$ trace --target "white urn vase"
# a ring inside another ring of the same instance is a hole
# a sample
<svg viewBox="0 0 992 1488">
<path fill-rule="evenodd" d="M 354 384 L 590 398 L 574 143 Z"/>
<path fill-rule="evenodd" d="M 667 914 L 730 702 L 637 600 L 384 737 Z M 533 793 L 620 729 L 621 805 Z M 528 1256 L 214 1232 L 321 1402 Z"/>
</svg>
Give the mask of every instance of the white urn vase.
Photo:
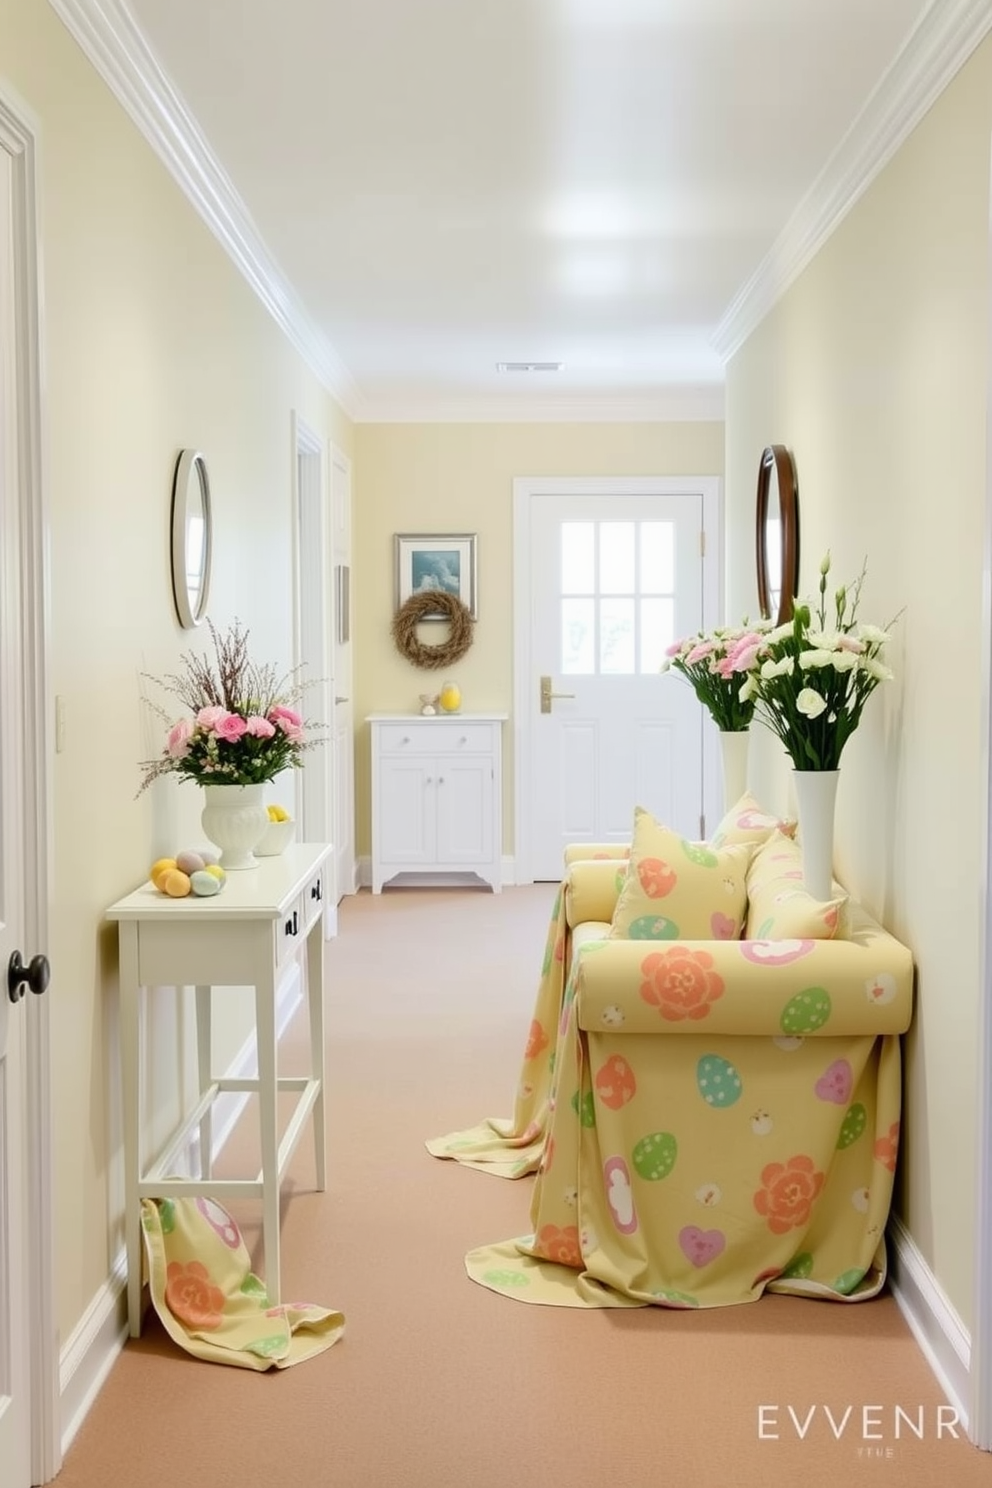
<svg viewBox="0 0 992 1488">
<path fill-rule="evenodd" d="M 201 816 L 201 825 L 206 836 L 221 852 L 220 862 L 226 872 L 254 868 L 258 863 L 253 850 L 261 840 L 269 824 L 268 814 L 263 799 L 264 785 L 217 784 L 204 786 L 204 804 Z"/>
<path fill-rule="evenodd" d="M 719 730 L 724 792 L 724 810 L 729 811 L 747 790 L 747 773 L 749 742 L 749 730 L 736 731 Z"/>
<path fill-rule="evenodd" d="M 798 771 L 794 773 L 799 825 L 798 832 L 802 855 L 804 888 L 816 899 L 827 900 L 833 895 L 833 849 L 835 804 L 839 770 Z"/>
</svg>

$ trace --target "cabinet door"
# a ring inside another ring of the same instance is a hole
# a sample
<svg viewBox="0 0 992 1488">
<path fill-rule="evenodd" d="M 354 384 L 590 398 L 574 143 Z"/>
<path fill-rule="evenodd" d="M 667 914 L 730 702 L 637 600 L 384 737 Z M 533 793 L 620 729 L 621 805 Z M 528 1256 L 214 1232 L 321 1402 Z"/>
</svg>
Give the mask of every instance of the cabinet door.
<svg viewBox="0 0 992 1488">
<path fill-rule="evenodd" d="M 493 762 L 491 758 L 461 758 L 445 757 L 437 761 L 436 809 L 437 831 L 437 862 L 440 867 L 461 867 L 477 863 L 489 863 L 493 856 Z"/>
<path fill-rule="evenodd" d="M 380 817 L 378 825 L 379 853 L 382 861 L 395 867 L 399 865 L 420 866 L 434 864 L 436 853 L 436 832 L 435 827 L 437 762 L 430 758 L 383 758 L 380 762 Z"/>
</svg>

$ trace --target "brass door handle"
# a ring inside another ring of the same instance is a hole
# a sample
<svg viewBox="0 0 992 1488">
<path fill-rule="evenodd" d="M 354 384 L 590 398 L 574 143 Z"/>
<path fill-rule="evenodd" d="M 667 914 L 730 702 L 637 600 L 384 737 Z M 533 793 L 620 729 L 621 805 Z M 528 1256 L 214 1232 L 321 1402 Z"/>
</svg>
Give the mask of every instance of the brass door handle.
<svg viewBox="0 0 992 1488">
<path fill-rule="evenodd" d="M 574 693 L 556 692 L 552 690 L 552 677 L 543 675 L 540 679 L 540 712 L 546 714 L 552 712 L 552 700 L 574 698 Z"/>
</svg>

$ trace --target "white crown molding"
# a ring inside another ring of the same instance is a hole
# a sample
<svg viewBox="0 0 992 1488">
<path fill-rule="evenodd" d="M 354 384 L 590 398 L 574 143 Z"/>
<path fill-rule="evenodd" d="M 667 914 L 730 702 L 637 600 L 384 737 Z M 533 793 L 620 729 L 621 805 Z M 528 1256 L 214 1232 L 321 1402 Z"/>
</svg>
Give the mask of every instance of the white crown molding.
<svg viewBox="0 0 992 1488">
<path fill-rule="evenodd" d="M 48 0 L 96 70 L 153 148 L 299 353 L 350 418 L 361 417 L 362 395 L 349 371 L 312 320 L 265 245 L 242 200 L 202 134 L 191 113 L 160 66 L 123 0 Z"/>
<path fill-rule="evenodd" d="M 677 387 L 636 396 L 580 395 L 539 396 L 533 399 L 522 397 L 437 398 L 425 399 L 412 394 L 408 399 L 367 399 L 359 421 L 365 423 L 402 423 L 425 422 L 452 423 L 545 423 L 568 422 L 614 423 L 724 421 L 724 390 L 722 384 L 712 387 Z"/>
<path fill-rule="evenodd" d="M 742 286 L 726 310 L 711 342 L 726 363 L 816 254 L 869 185 L 901 145 L 950 81 L 992 27 L 992 9 L 987 0 L 933 0 L 896 58 L 871 95 L 867 103 L 753 275 Z"/>
</svg>

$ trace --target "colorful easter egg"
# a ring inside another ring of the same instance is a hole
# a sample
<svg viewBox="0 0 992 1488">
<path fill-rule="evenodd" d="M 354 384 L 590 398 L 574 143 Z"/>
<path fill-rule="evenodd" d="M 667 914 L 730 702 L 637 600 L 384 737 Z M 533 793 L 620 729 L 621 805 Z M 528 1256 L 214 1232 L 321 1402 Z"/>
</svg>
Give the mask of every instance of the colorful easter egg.
<svg viewBox="0 0 992 1488">
<path fill-rule="evenodd" d="M 740 1098 L 742 1091 L 741 1077 L 733 1064 L 721 1056 L 710 1054 L 702 1057 L 697 1063 L 697 1087 L 700 1094 L 709 1106 L 718 1109 L 728 1108 Z"/>
<path fill-rule="evenodd" d="M 186 850 L 176 855 L 176 866 L 190 877 L 194 872 L 203 870 L 206 866 L 205 861 L 199 853 L 192 850 Z"/>
<path fill-rule="evenodd" d="M 637 867 L 637 878 L 644 893 L 651 898 L 664 897 L 672 891 L 677 881 L 677 875 L 668 863 L 658 858 L 642 858 Z"/>
<path fill-rule="evenodd" d="M 865 1106 L 859 1102 L 851 1106 L 847 1112 L 842 1123 L 837 1143 L 837 1149 L 841 1150 L 850 1146 L 864 1133 L 867 1123 L 867 1115 Z"/>
<path fill-rule="evenodd" d="M 627 934 L 629 939 L 640 940 L 649 939 L 653 940 L 666 939 L 674 940 L 679 938 L 679 927 L 675 922 L 662 916 L 641 916 L 636 918 L 631 922 Z"/>
<path fill-rule="evenodd" d="M 226 873 L 219 863 L 207 862 L 204 871 L 217 879 L 222 885 L 226 880 Z"/>
<path fill-rule="evenodd" d="M 833 1284 L 835 1290 L 844 1295 L 850 1295 L 858 1287 L 866 1272 L 861 1269 L 852 1269 L 846 1271 L 836 1278 Z"/>
<path fill-rule="evenodd" d="M 795 1256 L 781 1273 L 782 1279 L 788 1278 L 803 1279 L 807 1278 L 811 1275 L 813 1267 L 813 1254 L 804 1251 Z"/>
<path fill-rule="evenodd" d="M 718 858 L 710 849 L 702 845 L 683 840 L 682 845 L 683 851 L 688 859 L 696 865 L 706 867 L 718 867 Z"/>
<path fill-rule="evenodd" d="M 166 870 L 159 878 L 159 886 L 164 893 L 170 897 L 187 897 L 191 891 L 191 882 L 189 877 L 177 868 Z"/>
<path fill-rule="evenodd" d="M 781 1016 L 780 1025 L 784 1033 L 788 1035 L 810 1034 L 823 1027 L 829 1019 L 832 1010 L 831 999 L 824 988 L 813 987 L 796 994 L 786 1005 Z"/>
<path fill-rule="evenodd" d="M 657 1181 L 668 1176 L 674 1167 L 677 1155 L 677 1141 L 673 1134 L 666 1132 L 656 1132 L 641 1138 L 634 1146 L 632 1156 L 634 1168 L 641 1177 L 649 1181 Z"/>
<path fill-rule="evenodd" d="M 192 873 L 189 880 L 193 894 L 199 897 L 210 897 L 219 893 L 223 886 L 220 880 L 205 869 L 201 869 Z"/>
<path fill-rule="evenodd" d="M 158 858 L 149 871 L 149 879 L 155 886 L 161 890 L 160 878 L 167 872 L 177 868 L 176 859 L 171 857 Z"/>
<path fill-rule="evenodd" d="M 654 1292 L 653 1295 L 666 1305 L 675 1308 L 691 1309 L 700 1307 L 698 1300 L 690 1294 L 670 1289 L 663 1289 Z"/>
</svg>

